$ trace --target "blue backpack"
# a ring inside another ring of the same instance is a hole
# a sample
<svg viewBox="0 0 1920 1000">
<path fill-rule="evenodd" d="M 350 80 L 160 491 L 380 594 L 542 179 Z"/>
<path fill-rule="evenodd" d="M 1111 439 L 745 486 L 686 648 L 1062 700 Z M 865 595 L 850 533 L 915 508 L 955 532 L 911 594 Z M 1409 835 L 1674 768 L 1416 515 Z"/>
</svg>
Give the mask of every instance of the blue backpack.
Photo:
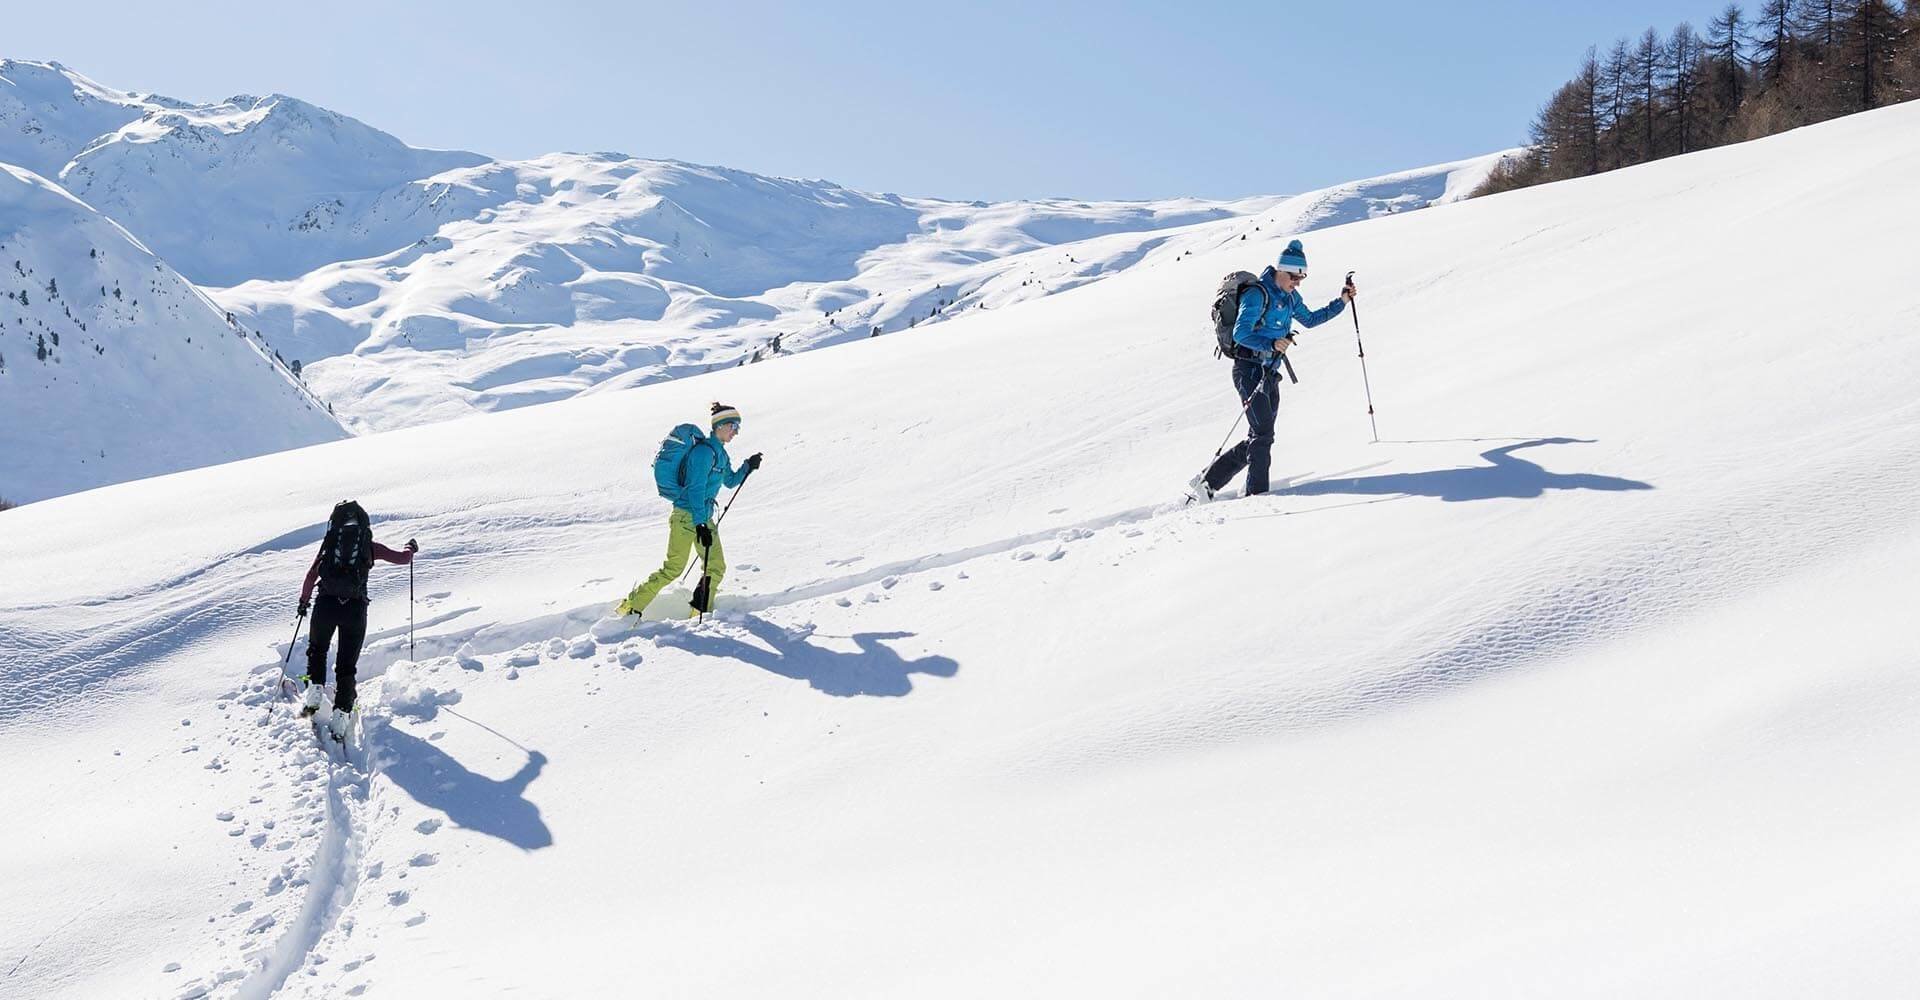
<svg viewBox="0 0 1920 1000">
<path fill-rule="evenodd" d="M 653 461 L 653 472 L 658 494 L 669 501 L 680 501 L 686 485 L 686 461 L 693 447 L 706 437 L 694 423 L 675 426 L 662 442 Z"/>
</svg>

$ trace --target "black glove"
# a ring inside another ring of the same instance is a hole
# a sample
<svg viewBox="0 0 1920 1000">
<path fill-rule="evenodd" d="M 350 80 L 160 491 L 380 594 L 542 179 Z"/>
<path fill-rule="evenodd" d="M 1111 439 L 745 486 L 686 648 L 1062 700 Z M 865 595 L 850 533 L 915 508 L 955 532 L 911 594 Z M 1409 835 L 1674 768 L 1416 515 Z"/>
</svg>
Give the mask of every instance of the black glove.
<svg viewBox="0 0 1920 1000">
<path fill-rule="evenodd" d="M 748 470 L 758 470 L 762 463 L 762 453 L 754 453 L 745 460 L 743 464 Z"/>
<path fill-rule="evenodd" d="M 405 546 L 405 549 L 410 552 L 417 552 L 419 548 L 417 541 L 413 539 L 409 539 Z"/>
<path fill-rule="evenodd" d="M 713 537 L 712 532 L 709 526 L 703 524 L 697 525 L 695 530 L 697 539 L 703 549 L 710 548 L 713 541 Z"/>
<path fill-rule="evenodd" d="M 303 599 L 298 604 L 297 613 L 299 617 L 304 617 L 308 615 L 310 608 L 310 601 Z"/>
</svg>

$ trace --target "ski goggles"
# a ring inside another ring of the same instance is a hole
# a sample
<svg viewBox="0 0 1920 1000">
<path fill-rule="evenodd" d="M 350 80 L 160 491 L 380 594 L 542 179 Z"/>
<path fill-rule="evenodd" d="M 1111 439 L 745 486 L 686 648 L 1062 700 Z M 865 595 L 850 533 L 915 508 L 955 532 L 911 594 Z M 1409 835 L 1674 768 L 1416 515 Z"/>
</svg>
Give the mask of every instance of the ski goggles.
<svg viewBox="0 0 1920 1000">
<path fill-rule="evenodd" d="M 1307 276 L 1306 271 L 1296 271 L 1280 270 L 1278 273 L 1286 275 L 1292 278 L 1296 281 L 1303 281 Z"/>
</svg>

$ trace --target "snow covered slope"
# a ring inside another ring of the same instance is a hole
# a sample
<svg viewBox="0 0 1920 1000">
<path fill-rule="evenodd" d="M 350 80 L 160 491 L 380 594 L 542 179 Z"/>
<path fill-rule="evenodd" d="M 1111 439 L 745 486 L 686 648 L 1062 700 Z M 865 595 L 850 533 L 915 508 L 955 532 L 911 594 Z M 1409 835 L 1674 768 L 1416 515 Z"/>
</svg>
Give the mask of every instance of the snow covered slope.
<svg viewBox="0 0 1920 1000">
<path fill-rule="evenodd" d="M 1325 230 L 1308 239 L 1319 301 L 1354 267 L 1383 441 L 1370 445 L 1348 319 L 1303 336 L 1282 405 L 1276 494 L 1194 509 L 1168 501 L 1224 434 L 1237 408 L 1194 320 L 1221 271 L 1268 260 L 1291 233 L 1270 230 L 1007 310 L 972 311 L 919 335 L 348 441 L 0 512 L 0 741 L 17 818 L 0 833 L 0 956 L 17 996 L 987 996 L 1700 997 L 1898 996 L 1920 977 L 1920 801 L 1920 665 L 1906 617 L 1920 545 L 1920 301 L 1905 248 L 1920 221 L 1920 155 L 1920 104 L 1581 180 Z M 369 505 L 383 540 L 419 537 L 417 659 L 408 660 L 406 572 L 383 566 L 375 578 L 364 771 L 327 762 L 273 696 L 298 582 L 330 503 L 349 494 Z M 746 411 L 737 453 L 767 452 L 723 528 L 732 569 L 718 622 L 626 626 L 597 619 L 658 557 L 663 509 L 645 480 L 654 440 L 717 397 Z M 1782 259 L 1812 311 L 1783 324 Z"/>
<path fill-rule="evenodd" d="M 21 502 L 337 439 L 346 434 L 321 403 L 279 364 L 268 348 L 234 329 L 204 296 L 115 225 L 46 179 L 16 167 L 0 165 L 0 378 L 0 498 Z"/>
<path fill-rule="evenodd" d="M 445 173 L 414 187 L 410 196 L 451 221 L 411 246 L 386 256 L 323 267 L 290 282 L 256 281 L 215 293 L 222 302 L 309 364 L 315 386 L 353 427 L 382 430 L 677 377 L 799 351 L 898 332 L 1071 289 L 1147 261 L 1175 258 L 1273 228 L 1300 231 L 1459 199 L 1501 154 L 1348 184 L 1291 198 L 1255 198 L 1227 204 L 1198 201 L 965 203 L 862 193 L 824 182 L 774 179 L 724 169 L 607 155 L 561 155 Z"/>
<path fill-rule="evenodd" d="M 11 162 L 48 178 L 57 177 L 66 164 L 96 140 L 150 114 L 185 107 L 183 103 L 166 98 L 118 91 L 95 82 L 55 63 L 0 59 L 0 162 Z"/>
<path fill-rule="evenodd" d="M 113 90 L 57 63 L 0 60 L 0 162 L 16 163 L 54 180 L 115 220 L 192 280 L 203 285 L 227 285 L 255 278 L 289 278 L 327 263 L 396 249 L 432 232 L 442 220 L 411 183 L 443 171 L 487 162 L 475 153 L 418 149 L 359 121 L 284 95 L 237 96 L 209 105 Z"/>
<path fill-rule="evenodd" d="M 289 277 L 332 261 L 404 244 L 430 226 L 431 213 L 422 213 L 413 182 L 443 170 L 485 162 L 478 154 L 416 149 L 355 120 L 284 95 L 233 97 L 219 104 L 152 113 L 93 143 L 61 171 L 62 184 L 121 223 L 200 284 L 225 285 L 257 277 Z M 396 201 L 410 211 L 405 217 L 394 211 Z"/>
</svg>

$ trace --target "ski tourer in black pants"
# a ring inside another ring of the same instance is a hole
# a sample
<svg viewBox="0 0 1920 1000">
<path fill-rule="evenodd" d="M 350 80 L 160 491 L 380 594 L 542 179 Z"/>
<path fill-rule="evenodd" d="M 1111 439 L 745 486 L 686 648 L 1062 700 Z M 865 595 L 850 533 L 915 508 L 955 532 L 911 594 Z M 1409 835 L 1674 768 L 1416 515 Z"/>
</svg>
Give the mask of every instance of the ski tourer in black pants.
<svg viewBox="0 0 1920 1000">
<path fill-rule="evenodd" d="M 1278 372 L 1264 360 L 1242 354 L 1236 356 L 1232 372 L 1233 383 L 1245 406 L 1249 431 L 1247 438 L 1223 453 L 1213 462 L 1205 477 L 1207 488 L 1217 492 L 1245 467 L 1247 471 L 1246 495 L 1265 494 L 1269 488 L 1271 449 L 1275 435 L 1276 408 L 1279 385 Z"/>
<path fill-rule="evenodd" d="M 308 675 L 312 684 L 324 685 L 327 675 L 327 656 L 337 628 L 340 643 L 336 664 L 335 707 L 350 712 L 355 704 L 357 663 L 365 638 L 369 606 L 366 600 L 339 599 L 322 594 L 313 604 L 308 652 Z"/>
<path fill-rule="evenodd" d="M 337 630 L 339 642 L 334 708 L 350 713 L 355 703 L 357 664 L 365 637 L 368 617 L 367 570 L 375 560 L 401 565 L 410 564 L 418 546 L 411 539 L 403 549 L 392 549 L 368 539 L 362 562 L 357 562 L 344 583 L 323 577 L 323 570 L 332 541 L 325 541 L 303 580 L 299 609 L 303 615 L 311 609 L 312 618 L 308 652 L 308 682 L 315 687 L 324 685 L 327 674 L 327 653 Z"/>
</svg>

